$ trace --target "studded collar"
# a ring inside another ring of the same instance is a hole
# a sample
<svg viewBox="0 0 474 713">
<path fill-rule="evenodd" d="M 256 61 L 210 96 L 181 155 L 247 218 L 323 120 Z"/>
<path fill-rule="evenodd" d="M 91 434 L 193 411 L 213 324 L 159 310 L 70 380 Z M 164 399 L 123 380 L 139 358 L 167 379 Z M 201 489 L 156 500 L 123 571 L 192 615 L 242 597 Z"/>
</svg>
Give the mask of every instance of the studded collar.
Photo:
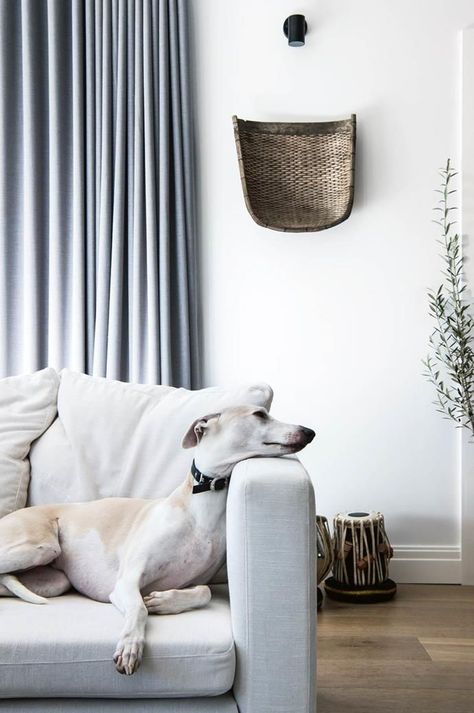
<svg viewBox="0 0 474 713">
<path fill-rule="evenodd" d="M 193 487 L 192 493 L 197 494 L 202 492 L 222 490 L 228 486 L 230 480 L 230 476 L 224 477 L 213 477 L 207 476 L 200 471 L 195 464 L 194 459 L 191 466 L 191 472 L 196 483 Z"/>
</svg>

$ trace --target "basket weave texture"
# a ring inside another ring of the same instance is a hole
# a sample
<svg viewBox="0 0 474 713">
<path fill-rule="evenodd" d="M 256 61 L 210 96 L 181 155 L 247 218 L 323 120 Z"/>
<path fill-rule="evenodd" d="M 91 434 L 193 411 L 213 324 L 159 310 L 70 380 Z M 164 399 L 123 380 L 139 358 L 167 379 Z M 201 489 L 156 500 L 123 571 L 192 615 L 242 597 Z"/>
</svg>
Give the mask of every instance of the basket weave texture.
<svg viewBox="0 0 474 713">
<path fill-rule="evenodd" d="M 356 126 L 356 118 L 353 114 L 349 119 L 334 122 L 290 123 L 248 121 L 233 117 L 234 130 L 242 184 L 246 205 L 252 217 L 258 224 L 271 229 L 290 232 L 310 232 L 322 230 L 334 226 L 348 218 L 352 209 L 354 190 L 354 169 Z"/>
</svg>

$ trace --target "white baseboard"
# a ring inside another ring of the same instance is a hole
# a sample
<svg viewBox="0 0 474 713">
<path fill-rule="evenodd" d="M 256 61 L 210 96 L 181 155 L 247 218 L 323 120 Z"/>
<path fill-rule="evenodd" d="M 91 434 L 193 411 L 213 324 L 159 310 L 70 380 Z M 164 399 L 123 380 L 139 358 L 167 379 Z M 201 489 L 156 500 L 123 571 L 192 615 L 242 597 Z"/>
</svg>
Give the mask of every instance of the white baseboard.
<svg viewBox="0 0 474 713">
<path fill-rule="evenodd" d="M 451 546 L 393 546 L 394 556 L 390 563 L 390 576 L 396 583 L 451 584 L 459 584 L 462 580 L 462 566 L 461 551 L 459 547 Z"/>
</svg>

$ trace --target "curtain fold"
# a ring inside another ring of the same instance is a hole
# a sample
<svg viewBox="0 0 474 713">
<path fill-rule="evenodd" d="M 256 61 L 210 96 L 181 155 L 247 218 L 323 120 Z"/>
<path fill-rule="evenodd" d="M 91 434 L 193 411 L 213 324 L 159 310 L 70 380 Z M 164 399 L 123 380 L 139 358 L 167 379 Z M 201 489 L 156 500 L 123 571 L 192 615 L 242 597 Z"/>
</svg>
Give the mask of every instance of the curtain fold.
<svg viewBox="0 0 474 713">
<path fill-rule="evenodd" d="M 47 366 L 68 367 L 96 375 L 133 381 L 191 386 L 199 386 L 199 375 L 192 137 L 186 0 L 1 0 L 0 13 L 0 376 L 29 371 Z"/>
</svg>

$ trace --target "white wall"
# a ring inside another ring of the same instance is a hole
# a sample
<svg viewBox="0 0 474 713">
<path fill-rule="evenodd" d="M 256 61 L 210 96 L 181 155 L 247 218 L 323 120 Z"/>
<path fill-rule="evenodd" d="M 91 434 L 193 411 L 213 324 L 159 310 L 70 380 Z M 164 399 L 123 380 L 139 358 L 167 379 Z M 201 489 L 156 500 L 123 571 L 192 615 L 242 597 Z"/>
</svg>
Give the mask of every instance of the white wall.
<svg viewBox="0 0 474 713">
<path fill-rule="evenodd" d="M 460 30 L 474 21 L 473 0 L 383 0 L 253 1 L 192 0 L 198 133 L 198 157 L 205 380 L 207 384 L 266 379 L 275 389 L 274 415 L 316 428 L 319 437 L 301 456 L 316 485 L 319 512 L 328 516 L 347 509 L 377 509 L 384 512 L 390 540 L 404 549 L 404 556 L 451 560 L 445 572 L 436 578 L 457 579 L 460 532 L 459 434 L 433 410 L 431 388 L 420 375 L 432 324 L 427 315 L 426 286 L 438 285 L 440 265 L 431 210 L 435 200 L 436 170 L 448 156 L 459 162 Z M 231 121 L 232 114 L 255 120 L 321 120 L 347 117 L 356 112 L 358 127 L 355 203 L 351 217 L 338 227 L 314 234 L 283 234 L 256 226 L 246 210 L 242 196 Z M 305 48 L 289 48 L 281 31 L 284 18 L 295 12 L 305 13 L 310 28 Z M 415 573 L 412 578 L 429 579 L 431 574 Z"/>
</svg>

